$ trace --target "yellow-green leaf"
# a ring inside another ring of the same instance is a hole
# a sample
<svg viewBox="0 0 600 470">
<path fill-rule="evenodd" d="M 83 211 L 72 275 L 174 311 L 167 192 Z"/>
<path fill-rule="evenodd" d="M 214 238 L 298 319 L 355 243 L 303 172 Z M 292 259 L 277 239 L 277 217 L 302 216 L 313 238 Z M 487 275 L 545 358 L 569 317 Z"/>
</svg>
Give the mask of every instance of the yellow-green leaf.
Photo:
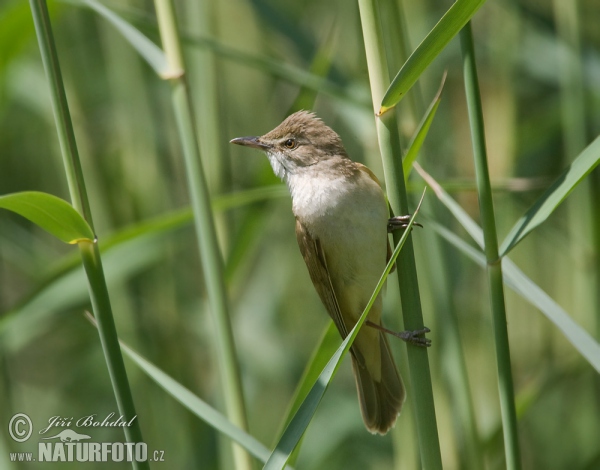
<svg viewBox="0 0 600 470">
<path fill-rule="evenodd" d="M 464 26 L 485 2 L 485 0 L 457 0 L 429 33 L 401 68 L 386 92 L 381 104 L 379 115 L 394 107 L 414 84 L 423 72 Z"/>
<path fill-rule="evenodd" d="M 401 239 L 395 248 L 381 277 L 370 299 L 356 324 L 325 366 L 292 417 L 266 463 L 263 470 L 282 470 L 286 465 L 292 453 L 300 441 L 329 385 L 336 373 L 344 356 L 349 350 L 362 325 L 366 320 L 368 314 L 380 291 L 383 287 L 399 253 L 408 237 L 416 216 L 419 211 L 425 192 L 415 210 Z"/>
<path fill-rule="evenodd" d="M 593 169 L 600 163 L 600 137 L 597 137 L 571 164 L 544 193 L 536 202 L 517 222 L 507 236 L 500 249 L 500 256 L 504 256 L 528 234 L 535 228 L 545 221 L 562 202 Z"/>
<path fill-rule="evenodd" d="M 0 207 L 16 213 L 26 218 L 48 232 L 66 243 L 73 244 L 83 241 L 93 242 L 95 237 L 91 228 L 82 216 L 67 202 L 55 196 L 46 193 L 45 192 L 22 192 L 6 195 L 0 197 Z"/>
<path fill-rule="evenodd" d="M 440 87 L 437 93 L 426 112 L 410 144 L 407 152 L 403 160 L 403 172 L 406 180 L 408 180 L 414 162 L 415 162 L 435 116 L 437 109 L 441 101 L 441 96 L 444 86 L 447 74 L 444 73 Z"/>
</svg>

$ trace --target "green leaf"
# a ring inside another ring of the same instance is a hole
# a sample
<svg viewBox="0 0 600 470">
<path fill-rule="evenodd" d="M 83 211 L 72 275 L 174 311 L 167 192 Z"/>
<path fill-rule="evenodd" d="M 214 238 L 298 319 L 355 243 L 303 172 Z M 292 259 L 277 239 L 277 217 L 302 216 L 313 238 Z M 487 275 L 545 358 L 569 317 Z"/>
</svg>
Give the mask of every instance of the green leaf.
<svg viewBox="0 0 600 470">
<path fill-rule="evenodd" d="M 336 350 L 340 341 L 339 333 L 333 322 L 329 322 L 329 324 L 324 331 L 321 339 L 306 367 L 300 380 L 286 418 L 283 423 L 284 427 L 288 425 L 299 408 L 301 404 L 318 378 L 320 373 Z"/>
<path fill-rule="evenodd" d="M 169 235 L 175 231 L 192 224 L 193 216 L 190 208 L 184 208 L 130 225 L 115 233 L 101 238 L 99 245 L 107 272 L 111 269 L 109 262 L 115 256 L 115 261 L 119 259 L 124 268 L 130 263 L 122 263 L 124 253 L 128 253 L 127 260 L 131 261 L 142 253 L 145 258 L 157 249 L 154 245 L 150 248 L 148 244 L 149 239 Z M 58 264 L 52 267 L 41 282 L 34 289 L 18 302 L 17 306 L 2 315 L 0 321 L 0 335 L 5 327 L 22 315 L 32 316 L 29 305 L 43 305 L 47 302 L 46 293 L 56 289 L 61 300 L 65 302 L 76 289 L 62 286 L 69 292 L 69 296 L 60 293 L 63 279 L 68 275 L 81 270 L 81 260 L 78 253 L 74 252 L 62 258 Z M 284 185 L 278 184 L 216 196 L 213 200 L 213 211 L 224 211 L 261 201 L 290 196 Z M 83 282 L 81 292 L 81 299 L 88 298 L 87 285 Z M 65 309 L 76 302 L 71 302 L 53 310 Z M 107 279 L 112 280 L 117 276 L 121 276 L 111 272 L 111 276 L 107 274 Z M 152 262 L 156 261 L 154 256 Z"/>
<path fill-rule="evenodd" d="M 579 325 L 553 299 L 522 272 L 515 263 L 508 258 L 504 258 L 502 262 L 504 283 L 540 310 L 564 335 L 567 339 L 598 372 L 600 372 L 600 344 Z M 437 196 L 456 218 L 479 246 L 483 249 L 483 231 L 455 201 L 436 183 L 434 179 L 415 164 L 416 169 L 432 187 Z M 471 246 L 454 234 L 434 222 L 430 221 L 426 224 L 484 268 L 487 263 L 485 256 L 481 251 Z"/>
<path fill-rule="evenodd" d="M 441 101 L 441 97 L 447 74 L 444 73 L 440 87 L 424 116 L 410 144 L 407 152 L 403 159 L 403 171 L 406 182 L 412 169 L 413 162 L 415 162 L 419 152 L 426 137 L 437 110 Z"/>
<path fill-rule="evenodd" d="M 423 72 L 448 44 L 485 2 L 485 0 L 457 0 L 409 57 L 396 76 L 384 96 L 378 115 L 381 115 L 396 105 L 414 84 Z"/>
<path fill-rule="evenodd" d="M 55 196 L 40 192 L 20 192 L 0 197 L 0 207 L 14 212 L 26 218 L 64 242 L 74 244 L 82 241 L 93 242 L 95 238 L 93 231 L 83 217 L 67 202 Z"/>
<path fill-rule="evenodd" d="M 585 148 L 572 163 L 519 220 L 510 231 L 502 244 L 500 251 L 500 257 L 504 256 L 528 234 L 535 228 L 545 221 L 562 202 L 593 169 L 600 163 L 600 137 L 597 137 L 589 146 Z"/>
<path fill-rule="evenodd" d="M 462 208 L 442 187 L 442 186 L 417 163 L 413 164 L 417 171 L 427 184 L 434 192 L 436 196 L 450 211 L 479 246 L 483 248 L 484 244 L 483 232 L 479 226 Z"/>
<path fill-rule="evenodd" d="M 162 388 L 190 411 L 220 432 L 226 435 L 239 444 L 264 463 L 269 456 L 269 451 L 265 446 L 252 436 L 231 423 L 228 418 L 213 408 L 188 389 L 176 381 L 153 364 L 138 354 L 127 345 L 121 342 L 121 347 L 124 353 L 129 357 L 152 379 Z"/>
<path fill-rule="evenodd" d="M 511 259 L 503 258 L 503 278 L 506 285 L 541 311 L 564 335 L 567 339 L 598 372 L 600 372 L 600 345 L 580 325 L 575 322 L 567 312 L 563 309 L 544 291 L 540 287 L 524 274 Z M 428 221 L 427 225 L 483 268 L 488 264 L 483 253 L 462 240 L 454 233 L 432 221 Z"/>
<path fill-rule="evenodd" d="M 169 64 L 163 51 L 155 44 L 135 27 L 108 8 L 95 0 L 82 0 L 78 2 L 71 2 L 75 5 L 87 6 L 109 21 L 147 62 L 161 78 L 171 78 L 181 73 L 180 71 L 174 71 L 169 68 Z"/>
<path fill-rule="evenodd" d="M 340 336 L 338 330 L 333 322 L 329 322 L 323 333 L 321 340 L 315 350 L 304 371 L 292 400 L 281 430 L 277 435 L 281 436 L 283 431 L 292 419 L 309 393 L 312 387 L 318 379 L 320 373 L 336 350 L 340 341 Z M 289 465 L 294 465 L 300 450 L 301 444 L 301 439 L 288 460 Z"/>
<path fill-rule="evenodd" d="M 263 470 L 278 470 L 284 468 L 291 454 L 302 437 L 330 383 L 341 363 L 343 357 L 347 353 L 365 320 L 374 302 L 383 286 L 394 263 L 409 235 L 423 198 L 413 214 L 401 239 L 396 247 L 366 307 L 354 327 L 336 351 L 322 371 L 290 422 L 265 465 Z"/>
</svg>

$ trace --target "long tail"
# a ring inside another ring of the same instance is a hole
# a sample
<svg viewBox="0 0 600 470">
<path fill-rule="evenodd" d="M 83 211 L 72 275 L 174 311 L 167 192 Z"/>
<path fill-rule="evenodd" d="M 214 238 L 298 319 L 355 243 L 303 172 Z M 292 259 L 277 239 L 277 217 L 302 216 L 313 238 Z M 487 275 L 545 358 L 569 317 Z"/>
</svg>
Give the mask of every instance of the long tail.
<svg viewBox="0 0 600 470">
<path fill-rule="evenodd" d="M 405 388 L 396 367 L 385 335 L 380 332 L 381 370 L 381 381 L 376 381 L 368 369 L 352 355 L 352 362 L 363 420 L 368 430 L 373 433 L 386 434 L 394 424 L 405 400 Z"/>
</svg>

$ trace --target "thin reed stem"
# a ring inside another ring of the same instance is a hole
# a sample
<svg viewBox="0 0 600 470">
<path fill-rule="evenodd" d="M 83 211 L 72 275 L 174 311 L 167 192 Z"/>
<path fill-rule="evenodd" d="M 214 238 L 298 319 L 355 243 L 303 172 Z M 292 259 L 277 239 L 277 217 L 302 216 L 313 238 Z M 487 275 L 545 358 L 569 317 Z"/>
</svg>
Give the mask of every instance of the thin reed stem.
<svg viewBox="0 0 600 470">
<path fill-rule="evenodd" d="M 43 63 L 50 86 L 50 95 L 69 189 L 73 205 L 93 229 L 91 212 L 64 87 L 47 7 L 46 0 L 29 0 Z M 143 442 L 139 420 L 133 418 L 137 416 L 127 375 L 120 348 L 101 259 L 97 243 L 82 242 L 78 244 L 89 285 L 90 297 L 106 362 L 113 388 L 119 412 L 127 422 L 133 419 L 131 426 L 123 428 L 127 442 Z M 132 463 L 135 469 L 149 469 L 148 462 L 138 462 L 134 459 Z"/>
<path fill-rule="evenodd" d="M 490 289 L 499 382 L 499 389 L 507 468 L 513 470 L 521 469 L 513 383 L 507 325 L 501 260 L 499 254 L 491 186 L 489 176 L 482 107 L 478 81 L 471 24 L 467 24 L 460 33 L 463 61 L 465 87 L 470 125 L 482 224 L 484 236 L 485 252 L 487 263 L 488 281 Z"/>
<path fill-rule="evenodd" d="M 441 458 L 427 349 L 412 345 L 407 345 L 412 394 L 411 399 L 414 406 L 422 465 L 427 469 L 437 469 L 442 468 Z M 379 144 L 383 162 L 386 186 L 391 207 L 395 214 L 409 214 L 409 207 L 402 165 L 402 157 L 395 111 L 391 111 L 377 118 L 376 122 Z M 376 0 L 359 0 L 359 5 L 374 109 L 375 113 L 380 109 L 383 96 L 390 82 L 377 4 Z M 398 278 L 404 322 L 404 327 L 409 330 L 423 329 L 423 321 L 412 238 L 410 234 L 398 259 L 398 269 L 402 274 Z M 394 233 L 394 242 L 398 243 L 401 234 Z"/>
<path fill-rule="evenodd" d="M 432 327 L 444 332 L 432 353 L 436 353 L 441 362 L 449 397 L 451 401 L 453 428 L 456 432 L 455 438 L 458 448 L 459 466 L 475 469 L 484 468 L 484 460 L 465 356 L 465 352 L 459 329 L 459 322 L 455 304 L 451 291 L 450 280 L 452 276 L 448 255 L 443 248 L 441 238 L 432 231 L 426 229 L 422 234 L 424 244 L 427 248 L 427 254 L 421 258 L 426 262 L 423 267 L 427 278 L 431 280 L 429 294 L 433 301 L 436 314 L 436 324 Z M 402 2 L 389 1 L 392 13 L 393 41 L 400 45 L 400 58 L 404 61 L 409 57 L 411 49 L 409 45 L 407 22 Z M 419 122 L 426 109 L 420 83 L 416 82 L 411 92 L 405 99 L 408 103 L 414 122 Z M 421 150 L 420 159 L 430 163 L 435 160 Z M 430 209 L 436 211 L 439 207 L 435 206 Z"/>
<path fill-rule="evenodd" d="M 223 262 L 219 247 L 206 179 L 200 156 L 198 139 L 196 133 L 191 99 L 185 75 L 185 67 L 173 4 L 171 0 L 155 0 L 155 7 L 157 12 L 160 35 L 170 68 L 169 78 L 171 79 L 173 107 L 183 152 L 197 238 L 210 305 L 212 309 L 217 329 L 217 342 L 227 414 L 233 423 L 244 430 L 248 429 L 240 372 L 229 313 L 229 307 L 224 278 Z M 250 455 L 238 445 L 233 443 L 233 451 L 236 469 L 252 469 L 252 463 Z"/>
</svg>

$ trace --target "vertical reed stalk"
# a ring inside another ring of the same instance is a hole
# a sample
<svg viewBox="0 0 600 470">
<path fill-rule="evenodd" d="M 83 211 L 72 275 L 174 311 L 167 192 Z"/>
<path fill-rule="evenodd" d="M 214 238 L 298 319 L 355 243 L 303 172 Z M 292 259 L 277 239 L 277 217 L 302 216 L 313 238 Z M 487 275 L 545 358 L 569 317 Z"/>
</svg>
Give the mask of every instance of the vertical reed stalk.
<svg viewBox="0 0 600 470">
<path fill-rule="evenodd" d="M 436 353 L 442 369 L 451 403 L 451 415 L 457 448 L 459 467 L 477 469 L 484 468 L 484 459 L 468 375 L 464 349 L 462 343 L 459 328 L 459 322 L 451 291 L 450 280 L 452 276 L 448 257 L 442 246 L 442 239 L 429 229 L 422 232 L 423 244 L 427 247 L 427 254 L 421 258 L 425 261 L 424 269 L 427 278 L 431 280 L 429 296 L 433 298 L 434 308 L 437 314 L 435 328 L 445 332 L 436 344 Z M 390 17 L 391 41 L 398 44 L 400 59 L 399 67 L 409 56 L 410 52 L 406 16 L 401 2 L 393 0 L 387 2 L 392 11 Z M 405 97 L 415 123 L 419 122 L 426 109 L 419 81 L 412 87 L 412 93 Z M 433 159 L 427 159 L 428 155 L 421 151 L 420 158 L 433 163 Z"/>
<path fill-rule="evenodd" d="M 82 170 L 60 68 L 47 7 L 46 0 L 29 0 L 43 63 L 50 87 L 50 95 L 69 189 L 73 206 L 85 219 L 93 230 L 93 222 Z M 98 324 L 98 331 L 119 411 L 126 421 L 133 420 L 132 425 L 123 429 L 127 442 L 143 442 L 139 421 L 136 417 L 136 412 L 119 344 L 101 259 L 97 243 L 82 242 L 78 244 L 88 281 L 90 296 L 94 314 Z M 149 469 L 148 462 L 138 462 L 134 459 L 132 463 L 135 469 Z"/>
<path fill-rule="evenodd" d="M 188 184 L 198 244 L 210 303 L 214 316 L 217 329 L 217 340 L 227 413 L 232 422 L 243 430 L 248 430 L 240 373 L 229 314 L 229 307 L 223 273 L 223 262 L 219 248 L 205 175 L 200 158 L 199 146 L 194 123 L 192 104 L 185 75 L 185 67 L 172 0 L 155 0 L 160 35 L 170 68 L 168 77 L 171 81 L 173 106 L 185 161 Z M 237 469 L 252 469 L 252 463 L 249 454 L 234 442 L 233 447 L 234 458 Z"/>
<path fill-rule="evenodd" d="M 442 467 L 427 349 L 407 344 L 407 351 L 411 383 L 412 399 L 417 427 L 422 465 L 426 469 L 438 469 Z M 379 144 L 383 162 L 387 192 L 392 209 L 395 214 L 409 214 L 408 201 L 402 165 L 402 159 L 395 111 L 391 111 L 381 116 L 376 117 L 376 122 Z M 373 102 L 375 113 L 380 109 L 382 99 L 390 81 L 379 16 L 377 0 L 359 0 L 359 6 Z M 398 270 L 402 275 L 398 277 L 405 328 L 411 330 L 423 328 L 423 321 L 412 238 L 410 234 L 397 262 Z M 401 235 L 395 232 L 394 240 L 397 244 Z"/>
<path fill-rule="evenodd" d="M 463 61 L 465 86 L 471 133 L 481 218 L 484 233 L 485 253 L 487 261 L 488 282 L 490 289 L 499 382 L 499 390 L 506 459 L 506 468 L 513 470 L 521 469 L 513 383 L 507 327 L 501 259 L 499 258 L 498 245 L 491 187 L 488 168 L 482 108 L 477 73 L 471 23 L 467 24 L 460 33 Z"/>
</svg>

